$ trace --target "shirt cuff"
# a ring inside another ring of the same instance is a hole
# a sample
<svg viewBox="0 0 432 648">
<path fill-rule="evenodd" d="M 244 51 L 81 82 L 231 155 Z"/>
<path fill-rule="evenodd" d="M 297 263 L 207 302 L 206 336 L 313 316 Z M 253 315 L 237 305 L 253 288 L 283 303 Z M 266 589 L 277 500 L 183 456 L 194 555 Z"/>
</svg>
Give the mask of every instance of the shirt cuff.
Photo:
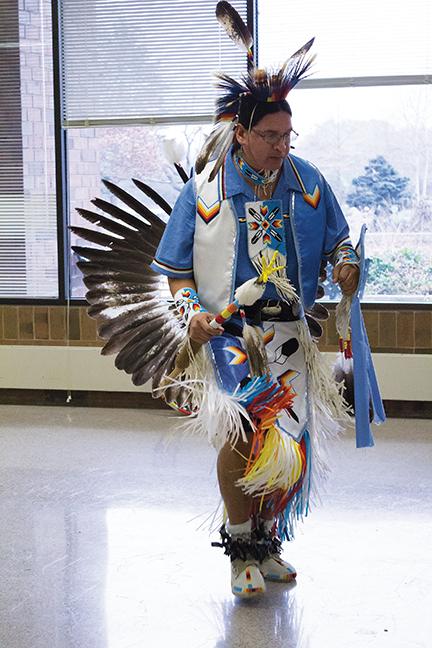
<svg viewBox="0 0 432 648">
<path fill-rule="evenodd" d="M 358 265 L 359 259 L 357 254 L 349 238 L 347 237 L 337 243 L 337 244 L 330 252 L 326 252 L 325 255 L 333 266 L 344 264 L 351 264 Z"/>
<path fill-rule="evenodd" d="M 163 262 L 158 259 L 154 259 L 152 263 L 150 264 L 150 268 L 156 272 L 172 278 L 193 278 L 193 268 L 178 268 Z"/>
</svg>

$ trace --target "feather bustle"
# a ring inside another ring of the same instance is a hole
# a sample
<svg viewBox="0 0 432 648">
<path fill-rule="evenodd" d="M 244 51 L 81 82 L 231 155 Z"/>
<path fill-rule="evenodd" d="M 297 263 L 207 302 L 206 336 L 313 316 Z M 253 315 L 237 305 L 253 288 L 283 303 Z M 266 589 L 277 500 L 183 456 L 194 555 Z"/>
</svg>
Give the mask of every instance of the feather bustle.
<svg viewBox="0 0 432 648">
<path fill-rule="evenodd" d="M 129 304 L 133 304 L 143 302 L 147 302 L 155 298 L 155 295 L 153 291 L 147 292 L 148 291 L 130 292 L 123 293 L 121 292 L 111 292 L 99 289 L 97 290 L 89 290 L 86 294 L 86 299 L 90 306 L 97 306 L 101 308 L 111 307 Z"/>
<path fill-rule="evenodd" d="M 113 260 L 119 261 L 123 261 L 125 253 L 128 252 L 128 265 L 132 262 L 149 266 L 153 259 L 153 255 L 150 255 L 142 251 L 136 249 L 128 250 L 119 246 L 117 248 L 113 246 L 110 250 L 102 250 L 99 248 L 82 246 L 78 245 L 70 246 L 74 252 L 80 256 L 92 262 L 106 261 L 109 266 Z"/>
<path fill-rule="evenodd" d="M 70 226 L 69 229 L 78 237 L 92 243 L 108 248 L 112 246 L 114 242 L 119 242 L 122 240 L 120 238 L 112 236 L 112 235 L 100 232 L 90 229 L 77 226 Z"/>
<path fill-rule="evenodd" d="M 133 178 L 131 179 L 137 187 L 146 195 L 167 214 L 170 215 L 172 211 L 171 207 L 163 197 L 155 190 L 145 183 L 137 179 Z"/>
<path fill-rule="evenodd" d="M 117 270 L 117 276 L 122 276 L 122 272 L 129 273 L 137 279 L 141 280 L 145 277 L 146 282 L 154 281 L 155 283 L 160 284 L 160 275 L 153 271 L 149 267 L 134 261 L 124 261 L 120 258 L 114 256 L 109 258 L 109 270 L 107 267 L 106 259 L 100 262 L 94 261 L 87 261 L 81 260 L 77 262 L 77 266 L 85 275 L 90 274 L 103 274 L 108 277 L 113 275 Z"/>
<path fill-rule="evenodd" d="M 129 228 L 131 228 L 147 236 L 152 229 L 152 226 L 150 222 L 130 213 L 108 201 L 100 198 L 93 198 L 90 202 L 104 213 L 115 218 L 123 224 L 128 226 L 128 232 L 131 233 Z"/>
<path fill-rule="evenodd" d="M 186 333 L 175 319 L 171 317 L 166 317 L 162 325 L 151 320 L 145 323 L 139 327 L 139 331 L 135 328 L 135 334 L 132 338 L 127 334 L 128 339 L 124 338 L 124 346 L 119 356 L 127 357 L 130 352 L 133 348 L 137 349 L 139 344 L 142 352 L 146 352 L 162 340 L 166 340 L 166 343 L 170 342 L 172 337 L 179 336 L 181 338 L 185 337 Z"/>
<path fill-rule="evenodd" d="M 144 249 L 150 252 L 155 251 L 161 236 L 152 232 L 150 225 L 144 226 L 148 229 L 141 231 L 133 230 L 122 222 L 112 220 L 111 218 L 92 211 L 80 208 L 75 208 L 83 219 L 93 224 L 109 233 L 117 235 L 116 244 L 120 245 L 124 240 L 129 248 Z"/>
<path fill-rule="evenodd" d="M 97 323 L 98 335 L 103 339 L 109 339 L 112 335 L 135 328 L 143 323 L 153 319 L 158 322 L 161 327 L 164 323 L 167 315 L 166 310 L 162 305 L 161 307 L 155 308 L 149 310 L 146 308 L 139 312 L 127 313 L 112 320 L 103 320 L 101 323 L 97 317 Z"/>
<path fill-rule="evenodd" d="M 104 268 L 100 268 L 100 265 L 94 264 L 92 271 L 85 266 L 91 265 L 86 262 L 77 262 L 84 267 L 81 269 L 84 273 L 83 281 L 87 288 L 96 290 L 99 286 L 102 290 L 106 289 L 112 292 L 138 292 L 141 285 L 144 290 L 158 290 L 162 285 L 162 281 L 160 277 L 150 277 L 144 276 L 140 273 L 112 271 Z"/>
<path fill-rule="evenodd" d="M 162 234 L 165 228 L 165 223 L 158 217 L 154 214 L 142 203 L 126 191 L 113 183 L 105 179 L 101 180 L 107 188 L 112 193 L 141 216 L 150 222 L 151 225 L 161 234 Z"/>
<path fill-rule="evenodd" d="M 147 347 L 145 351 L 142 350 L 142 344 L 137 345 L 135 349 L 124 360 L 125 365 L 124 370 L 130 374 L 135 374 L 140 371 L 142 376 L 144 372 L 150 366 L 154 369 L 155 363 L 159 366 L 168 353 L 175 353 L 180 341 L 177 335 L 167 336 L 166 340 L 160 338 L 158 342 L 151 347 Z M 152 374 L 150 372 L 147 379 L 151 378 Z"/>
<path fill-rule="evenodd" d="M 133 384 L 138 386 L 147 382 L 162 365 L 167 361 L 171 360 L 178 345 L 178 342 L 174 341 L 172 344 L 164 348 L 161 354 L 160 354 L 145 366 L 135 371 L 132 375 L 132 380 Z"/>
<path fill-rule="evenodd" d="M 98 314 L 98 323 L 101 324 L 108 322 L 116 322 L 121 324 L 122 320 L 134 316 L 138 317 L 142 315 L 145 316 L 145 321 L 151 318 L 152 314 L 158 315 L 160 310 L 164 312 L 169 316 L 167 308 L 165 304 L 161 304 L 159 300 L 155 300 L 149 302 L 145 301 L 132 304 L 117 305 L 112 307 L 106 307 Z"/>
<path fill-rule="evenodd" d="M 115 365 L 118 369 L 123 369 L 128 373 L 133 373 L 140 369 L 145 365 L 148 364 L 166 348 L 171 348 L 176 341 L 176 347 L 179 341 L 176 332 L 171 329 L 166 335 L 161 336 L 161 332 L 157 337 L 154 330 L 152 335 L 147 336 L 153 339 L 153 342 L 150 342 L 146 335 L 140 339 L 130 343 L 116 356 Z"/>
<path fill-rule="evenodd" d="M 111 355 L 115 353 L 119 353 L 123 350 L 132 342 L 137 342 L 141 338 L 153 335 L 154 332 L 165 333 L 165 328 L 169 323 L 173 329 L 176 325 L 174 318 L 171 318 L 161 325 L 158 321 L 152 320 L 143 323 L 134 328 L 113 335 L 104 346 L 102 350 L 102 355 Z M 180 333 L 183 334 L 180 328 L 179 329 Z"/>
<path fill-rule="evenodd" d="M 108 232 L 115 234 L 122 238 L 126 237 L 130 233 L 130 229 L 127 228 L 122 224 L 104 216 L 96 212 L 91 211 L 83 208 L 76 208 L 76 210 L 81 217 L 85 220 L 102 228 Z"/>
<path fill-rule="evenodd" d="M 161 364 L 157 370 L 156 370 L 152 376 L 152 390 L 153 398 L 157 398 L 161 395 L 154 392 L 159 386 L 162 379 L 167 372 L 169 372 L 170 368 L 173 358 L 170 358 L 161 363 Z"/>
<path fill-rule="evenodd" d="M 101 354 L 106 356 L 120 353 L 131 342 L 135 339 L 139 339 L 142 335 L 151 334 L 154 329 L 158 329 L 160 325 L 154 325 L 152 321 L 148 323 L 143 323 L 135 328 L 112 335 L 108 340 L 101 350 Z"/>
<path fill-rule="evenodd" d="M 136 295 L 140 295 L 149 292 L 159 292 L 159 284 L 144 282 L 136 283 L 125 280 L 116 280 L 112 278 L 108 278 L 102 275 L 92 275 L 83 278 L 84 283 L 89 290 L 86 295 L 86 300 L 90 294 L 90 298 L 88 300 L 90 304 L 94 303 L 104 295 L 108 298 L 117 296 Z"/>
<path fill-rule="evenodd" d="M 137 312 L 142 308 L 152 308 L 160 304 L 160 300 L 153 294 L 135 301 L 123 301 L 125 302 L 116 301 L 113 305 L 100 303 L 89 306 L 88 311 L 88 315 L 93 318 L 97 318 L 100 322 L 105 321 L 111 321 L 116 315 L 120 316 L 126 312 Z"/>
<path fill-rule="evenodd" d="M 96 319 L 98 334 L 107 341 L 102 350 L 103 355 L 116 354 L 115 366 L 131 374 L 134 385 L 141 385 L 169 366 L 185 333 L 160 290 L 167 282 L 149 267 L 165 227 L 165 223 L 139 200 L 111 182 L 104 181 L 105 186 L 126 206 L 135 211 L 136 215 L 100 198 L 95 198 L 92 202 L 102 213 L 78 208 L 78 214 L 102 231 L 73 226 L 72 231 L 78 236 L 94 246 L 76 245 L 72 248 L 79 259 L 77 265 L 83 274 L 83 281 L 87 288 L 88 314 Z M 158 193 L 139 180 L 134 180 L 137 187 L 142 191 L 159 207 L 169 214 L 172 208 Z M 180 396 L 186 399 L 186 394 Z"/>
</svg>

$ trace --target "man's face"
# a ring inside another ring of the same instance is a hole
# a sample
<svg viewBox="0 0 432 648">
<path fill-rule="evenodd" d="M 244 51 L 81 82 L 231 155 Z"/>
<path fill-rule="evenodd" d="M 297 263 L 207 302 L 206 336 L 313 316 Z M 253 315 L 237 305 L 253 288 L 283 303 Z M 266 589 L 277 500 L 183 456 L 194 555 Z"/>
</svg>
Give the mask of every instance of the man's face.
<svg viewBox="0 0 432 648">
<path fill-rule="evenodd" d="M 291 116 L 285 112 L 277 112 L 277 113 L 266 115 L 249 132 L 240 123 L 237 128 L 236 135 L 237 139 L 243 150 L 244 159 L 257 171 L 264 169 L 272 171 L 279 169 L 282 165 L 283 161 L 289 152 L 290 145 L 289 138 L 292 128 Z"/>
</svg>

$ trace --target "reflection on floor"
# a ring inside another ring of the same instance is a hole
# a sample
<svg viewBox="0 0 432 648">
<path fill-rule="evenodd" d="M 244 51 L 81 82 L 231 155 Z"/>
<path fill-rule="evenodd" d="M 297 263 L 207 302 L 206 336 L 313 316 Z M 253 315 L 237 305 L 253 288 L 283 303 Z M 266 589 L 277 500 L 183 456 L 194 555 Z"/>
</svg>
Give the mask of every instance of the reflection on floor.
<svg viewBox="0 0 432 648">
<path fill-rule="evenodd" d="M 222 648 L 276 647 L 292 648 L 430 648 L 432 644 L 432 421 L 393 421 L 375 430 L 376 448 L 356 451 L 352 433 L 332 446 L 333 471 L 322 503 L 299 528 L 296 540 L 285 548 L 285 555 L 299 570 L 297 585 L 289 587 L 270 583 L 265 598 L 251 602 L 234 601 L 229 588 L 229 563 L 220 550 L 211 548 L 206 519 L 218 505 L 213 453 L 205 440 L 183 439 L 175 435 L 176 418 L 163 412 L 0 406 L 0 510 L 2 530 L 0 536 L 0 648 Z"/>
</svg>

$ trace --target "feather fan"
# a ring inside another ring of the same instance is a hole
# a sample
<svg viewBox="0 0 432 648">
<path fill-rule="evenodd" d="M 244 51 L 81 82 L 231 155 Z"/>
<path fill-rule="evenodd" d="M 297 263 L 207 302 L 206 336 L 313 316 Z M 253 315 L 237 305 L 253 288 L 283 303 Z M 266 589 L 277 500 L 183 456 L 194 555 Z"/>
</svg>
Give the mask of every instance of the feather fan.
<svg viewBox="0 0 432 648">
<path fill-rule="evenodd" d="M 95 228 L 71 227 L 76 236 L 88 242 L 88 246 L 80 244 L 74 245 L 73 249 L 78 258 L 77 266 L 83 274 L 83 281 L 87 288 L 86 298 L 89 304 L 88 314 L 96 320 L 98 333 L 106 342 L 101 351 L 103 355 L 116 354 L 115 365 L 132 376 L 133 383 L 138 386 L 157 376 L 157 384 L 185 336 L 185 329 L 172 311 L 172 301 L 166 299 L 165 279 L 156 273 L 149 267 L 165 227 L 164 222 L 152 210 L 126 191 L 109 181 L 104 180 L 105 187 L 121 201 L 120 207 L 98 197 L 92 201 L 98 211 L 78 209 L 79 214 Z M 141 181 L 134 179 L 135 185 L 160 208 L 168 215 L 172 207 L 153 189 Z"/>
</svg>

